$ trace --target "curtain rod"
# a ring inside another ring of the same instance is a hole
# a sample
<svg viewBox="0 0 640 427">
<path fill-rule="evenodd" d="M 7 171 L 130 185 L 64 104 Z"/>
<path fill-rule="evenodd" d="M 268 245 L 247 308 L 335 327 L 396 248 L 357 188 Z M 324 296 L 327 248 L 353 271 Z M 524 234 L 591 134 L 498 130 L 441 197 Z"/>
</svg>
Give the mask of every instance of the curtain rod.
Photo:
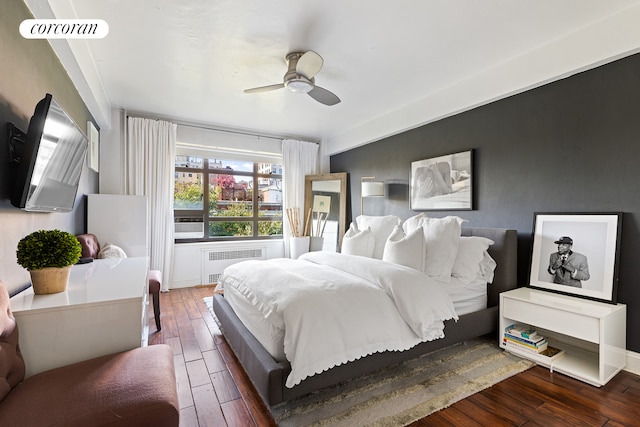
<svg viewBox="0 0 640 427">
<path fill-rule="evenodd" d="M 246 131 L 218 128 L 202 124 L 196 124 L 194 123 L 161 116 L 150 116 L 144 113 L 129 112 L 125 109 L 122 109 L 126 117 L 138 117 L 153 120 L 161 120 L 170 121 L 178 125 L 182 126 L 214 131 L 224 132 L 234 134 L 253 136 L 260 138 L 272 139 L 276 140 L 293 139 L 303 140 L 298 137 L 271 136 L 258 134 Z M 317 141 L 304 141 L 319 144 Z"/>
</svg>

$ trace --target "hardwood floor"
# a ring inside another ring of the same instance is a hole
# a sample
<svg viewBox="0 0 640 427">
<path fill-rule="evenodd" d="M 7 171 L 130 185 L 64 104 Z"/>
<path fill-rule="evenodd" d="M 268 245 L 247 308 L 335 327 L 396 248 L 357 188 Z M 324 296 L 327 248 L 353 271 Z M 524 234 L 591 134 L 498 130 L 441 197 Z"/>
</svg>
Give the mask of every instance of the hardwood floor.
<svg viewBox="0 0 640 427">
<path fill-rule="evenodd" d="M 276 426 L 262 401 L 252 387 L 242 368 L 226 343 L 202 299 L 212 295 L 213 287 L 178 288 L 161 294 L 162 331 L 156 332 L 151 308 L 149 326 L 149 344 L 165 343 L 173 347 L 181 412 L 181 427 L 211 426 Z M 640 426 L 640 377 L 623 371 L 602 388 L 597 388 L 557 373 L 553 374 L 541 367 L 534 367 L 414 423 L 412 427 L 435 426 Z"/>
</svg>

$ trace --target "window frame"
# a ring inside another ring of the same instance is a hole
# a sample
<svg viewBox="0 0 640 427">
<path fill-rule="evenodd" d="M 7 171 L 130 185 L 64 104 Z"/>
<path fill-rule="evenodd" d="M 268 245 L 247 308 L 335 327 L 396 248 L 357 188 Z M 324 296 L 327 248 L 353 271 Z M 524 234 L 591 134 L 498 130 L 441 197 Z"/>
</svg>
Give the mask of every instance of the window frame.
<svg viewBox="0 0 640 427">
<path fill-rule="evenodd" d="M 181 153 L 176 155 L 202 158 L 202 168 L 188 167 L 175 167 L 175 174 L 181 173 L 202 174 L 203 206 L 202 210 L 188 209 L 173 209 L 175 222 L 175 218 L 189 218 L 202 219 L 203 227 L 203 237 L 197 238 L 174 238 L 174 243 L 223 242 L 266 240 L 272 240 L 283 239 L 283 234 L 260 236 L 258 226 L 259 222 L 281 222 L 284 226 L 283 219 L 284 201 L 282 201 L 282 208 L 280 216 L 259 217 L 259 197 L 257 197 L 258 181 L 262 179 L 279 179 L 283 184 L 283 174 L 271 173 L 259 173 L 259 164 L 269 164 L 269 162 L 265 161 L 246 160 L 252 163 L 254 171 L 238 171 L 221 168 L 209 167 L 209 160 L 225 159 L 219 156 L 209 156 L 198 154 Z M 211 175 L 226 175 L 246 177 L 252 178 L 252 216 L 231 217 L 227 216 L 210 216 L 209 209 L 209 180 Z M 209 236 L 209 227 L 211 222 L 251 222 L 253 234 L 252 236 Z M 275 165 L 282 165 L 275 159 L 270 164 Z"/>
</svg>

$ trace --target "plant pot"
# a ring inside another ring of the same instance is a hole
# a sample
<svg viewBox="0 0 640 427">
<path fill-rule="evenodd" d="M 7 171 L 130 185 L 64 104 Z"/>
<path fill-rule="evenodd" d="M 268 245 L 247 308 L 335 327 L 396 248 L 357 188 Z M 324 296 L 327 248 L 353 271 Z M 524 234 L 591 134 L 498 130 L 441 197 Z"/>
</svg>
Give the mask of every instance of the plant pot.
<svg viewBox="0 0 640 427">
<path fill-rule="evenodd" d="M 36 270 L 30 270 L 31 279 L 33 288 L 36 295 L 50 294 L 62 292 L 66 290 L 70 274 L 71 266 L 65 267 L 48 267 Z"/>
<path fill-rule="evenodd" d="M 323 250 L 324 238 L 319 236 L 311 236 L 310 239 L 309 251 L 311 252 L 316 251 L 321 251 Z"/>
</svg>

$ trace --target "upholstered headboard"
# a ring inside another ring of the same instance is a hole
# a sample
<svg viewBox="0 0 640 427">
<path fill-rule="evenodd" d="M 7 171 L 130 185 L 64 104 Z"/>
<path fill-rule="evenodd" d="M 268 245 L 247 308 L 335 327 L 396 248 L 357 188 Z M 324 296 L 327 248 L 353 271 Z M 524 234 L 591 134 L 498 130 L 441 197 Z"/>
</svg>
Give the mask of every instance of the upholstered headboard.
<svg viewBox="0 0 640 427">
<path fill-rule="evenodd" d="M 494 272 L 494 279 L 492 284 L 488 286 L 488 307 L 497 306 L 499 303 L 499 295 L 500 293 L 517 287 L 517 234 L 516 230 L 493 228 L 484 228 L 462 227 L 462 236 L 479 236 L 488 238 L 496 242 L 489 247 L 488 252 L 496 262 L 497 266 Z"/>
</svg>

